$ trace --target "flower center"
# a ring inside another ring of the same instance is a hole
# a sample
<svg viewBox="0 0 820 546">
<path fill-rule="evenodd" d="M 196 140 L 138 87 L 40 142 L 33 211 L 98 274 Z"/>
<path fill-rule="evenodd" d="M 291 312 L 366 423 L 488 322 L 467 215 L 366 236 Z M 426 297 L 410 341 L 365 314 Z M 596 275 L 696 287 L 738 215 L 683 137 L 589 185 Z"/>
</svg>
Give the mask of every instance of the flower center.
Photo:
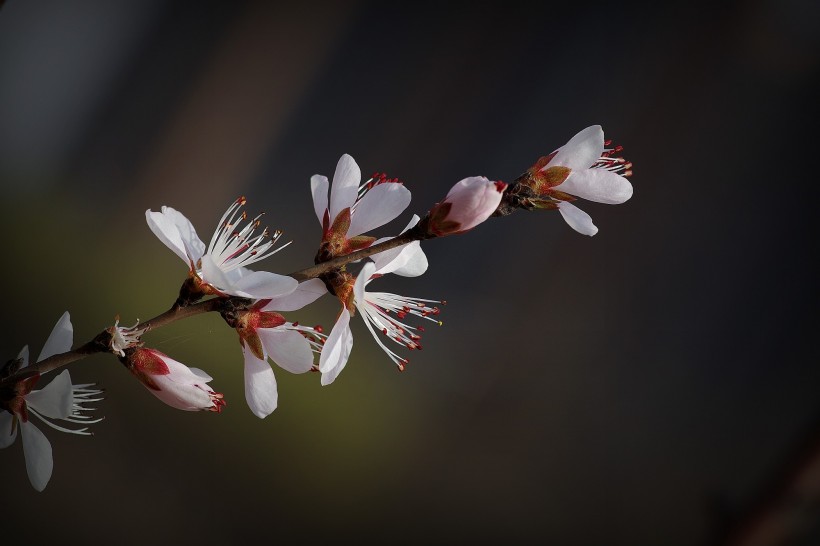
<svg viewBox="0 0 820 546">
<path fill-rule="evenodd" d="M 230 206 L 221 219 L 218 227 L 211 240 L 208 251 L 216 265 L 224 272 L 247 266 L 271 255 L 286 247 L 287 244 L 275 249 L 273 248 L 282 234 L 282 230 L 277 230 L 271 234 L 265 227 L 260 235 L 255 233 L 261 225 L 260 219 L 265 213 L 261 213 L 249 221 L 245 211 L 240 212 L 241 207 L 245 205 L 246 201 L 245 197 L 240 197 Z"/>
<path fill-rule="evenodd" d="M 601 156 L 590 168 L 601 168 L 625 177 L 633 176 L 632 168 L 633 164 L 621 157 L 615 157 L 616 154 L 620 154 L 624 149 L 620 145 L 609 148 L 612 144 L 612 140 L 608 140 L 604 142 L 605 148 Z"/>
<path fill-rule="evenodd" d="M 361 306 L 357 301 L 357 307 L 361 312 L 367 326 L 380 346 L 397 366 L 403 372 L 410 359 L 400 356 L 383 344 L 374 331 L 374 327 L 390 340 L 411 350 L 422 350 L 421 335 L 425 330 L 422 325 L 412 326 L 406 323 L 408 315 L 431 321 L 441 326 L 442 322 L 437 318 L 440 313 L 439 307 L 430 304 L 437 304 L 446 305 L 446 301 L 442 301 L 403 297 L 393 294 L 378 292 L 368 292 L 365 297 L 366 301 Z"/>
</svg>

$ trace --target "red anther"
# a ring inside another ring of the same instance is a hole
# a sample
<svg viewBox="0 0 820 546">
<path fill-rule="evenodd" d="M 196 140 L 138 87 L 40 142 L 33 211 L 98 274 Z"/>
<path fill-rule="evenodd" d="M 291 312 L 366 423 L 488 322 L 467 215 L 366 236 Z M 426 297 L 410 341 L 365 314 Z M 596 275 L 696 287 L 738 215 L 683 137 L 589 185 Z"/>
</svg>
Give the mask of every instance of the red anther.
<svg viewBox="0 0 820 546">
<path fill-rule="evenodd" d="M 613 151 L 616 153 L 623 151 L 623 146 L 619 145 L 615 147 Z"/>
<path fill-rule="evenodd" d="M 370 178 L 372 179 L 376 179 L 379 178 L 380 174 L 379 172 L 374 172 L 371 176 Z"/>
<path fill-rule="evenodd" d="M 502 181 L 496 181 L 495 184 L 496 189 L 499 193 L 504 191 L 507 187 L 507 184 Z"/>
<path fill-rule="evenodd" d="M 400 319 L 404 319 L 406 316 L 406 312 L 402 311 L 401 311 L 397 313 L 397 317 Z"/>
<path fill-rule="evenodd" d="M 447 305 L 447 301 L 446 300 L 442 300 L 441 303 L 441 304 L 445 306 Z"/>
<path fill-rule="evenodd" d="M 612 141 L 610 138 L 608 141 L 607 139 L 604 143 L 605 146 L 610 146 L 612 142 Z"/>
<path fill-rule="evenodd" d="M 623 173 L 624 178 L 625 177 L 629 177 L 633 175 L 633 171 L 632 170 L 628 170 Z"/>
<path fill-rule="evenodd" d="M 388 331 L 387 328 L 383 328 L 382 331 L 383 334 L 386 335 L 387 335 Z"/>
<path fill-rule="evenodd" d="M 299 324 L 299 322 L 293 322 L 292 325 L 293 327 L 297 327 Z"/>
<path fill-rule="evenodd" d="M 419 344 L 416 345 L 418 350 L 423 350 L 423 347 Z"/>
<path fill-rule="evenodd" d="M 418 326 L 418 328 L 417 329 L 422 332 L 425 332 L 425 328 L 422 326 Z"/>
<path fill-rule="evenodd" d="M 405 371 L 405 363 L 401 362 L 400 362 L 396 365 L 398 366 L 398 370 L 401 372 Z"/>
<path fill-rule="evenodd" d="M 316 325 L 315 327 L 314 325 L 314 330 L 319 333 L 323 333 L 323 327 L 320 325 Z"/>
</svg>

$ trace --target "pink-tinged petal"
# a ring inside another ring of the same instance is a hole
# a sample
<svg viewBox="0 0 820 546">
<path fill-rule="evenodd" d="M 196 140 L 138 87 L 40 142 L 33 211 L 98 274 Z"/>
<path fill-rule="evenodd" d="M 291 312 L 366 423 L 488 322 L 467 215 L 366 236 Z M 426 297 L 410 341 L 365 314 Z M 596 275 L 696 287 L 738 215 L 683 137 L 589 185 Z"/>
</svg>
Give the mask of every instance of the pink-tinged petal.
<svg viewBox="0 0 820 546">
<path fill-rule="evenodd" d="M 187 218 L 173 208 L 163 206 L 161 212 L 146 211 L 146 221 L 151 230 L 166 246 L 176 254 L 188 265 L 192 261 L 196 262 L 204 253 L 205 247 L 204 243 L 199 239 L 193 226 Z"/>
<path fill-rule="evenodd" d="M 633 193 L 633 188 L 630 182 L 624 177 L 601 168 L 572 171 L 568 178 L 562 183 L 553 188 L 557 190 L 591 201 L 608 204 L 620 204 L 630 199 Z"/>
<path fill-rule="evenodd" d="M 269 303 L 262 308 L 263 311 L 279 311 L 284 312 L 297 310 L 313 302 L 328 292 L 325 283 L 318 279 L 311 279 L 298 284 L 297 288 L 291 293 L 287 295 L 271 298 Z"/>
<path fill-rule="evenodd" d="M 251 411 L 259 418 L 264 418 L 276 409 L 278 402 L 278 391 L 274 373 L 270 365 L 265 361 L 258 358 L 243 344 L 245 397 Z"/>
<path fill-rule="evenodd" d="M 17 435 L 17 431 L 14 425 L 14 416 L 9 412 L 5 410 L 0 410 L 0 449 L 2 449 L 12 445 L 15 440 Z"/>
<path fill-rule="evenodd" d="M 276 274 L 264 271 L 256 271 L 244 276 L 230 286 L 222 287 L 223 291 L 229 294 L 237 296 L 255 299 L 267 299 L 290 294 L 296 289 L 299 283 L 291 277 Z"/>
<path fill-rule="evenodd" d="M 277 364 L 284 369 L 295 374 L 305 373 L 312 368 L 314 358 L 310 345 L 303 335 L 296 331 L 281 327 L 276 329 L 262 328 L 258 329 L 257 333 L 269 357 Z"/>
<path fill-rule="evenodd" d="M 56 419 L 64 419 L 71 415 L 73 402 L 73 390 L 70 376 L 68 370 L 64 370 L 47 385 L 43 389 L 30 392 L 25 398 L 27 404 L 38 412 L 48 417 Z"/>
<path fill-rule="evenodd" d="M 561 201 L 558 205 L 559 211 L 568 225 L 578 232 L 585 235 L 592 236 L 598 232 L 598 228 L 594 225 L 590 216 L 582 210 L 567 202 Z"/>
<path fill-rule="evenodd" d="M 163 402 L 172 407 L 185 411 L 212 410 L 218 405 L 212 395 L 213 389 L 205 383 L 211 378 L 200 370 L 190 368 L 160 352 L 153 349 L 138 348 L 130 357 L 128 367 L 150 392 Z"/>
<path fill-rule="evenodd" d="M 346 208 L 352 207 L 358 196 L 358 187 L 361 180 L 361 172 L 359 167 L 353 158 L 349 154 L 344 154 L 338 161 L 330 191 L 329 215 L 331 223 L 341 211 Z"/>
<path fill-rule="evenodd" d="M 352 347 L 352 333 L 349 326 L 350 318 L 350 314 L 347 308 L 343 308 L 330 334 L 326 340 L 320 356 L 319 369 L 322 373 L 322 385 L 328 385 L 332 380 L 326 379 L 326 374 L 332 371 L 345 366 L 350 350 L 348 346 Z M 338 372 L 333 375 L 333 380 L 338 374 Z"/>
<path fill-rule="evenodd" d="M 395 183 L 382 183 L 369 190 L 354 208 L 347 236 L 352 237 L 368 232 L 393 220 L 407 208 L 411 200 L 411 192 L 401 184 Z"/>
<path fill-rule="evenodd" d="M 310 182 L 315 212 L 319 220 L 320 224 L 323 224 L 324 215 L 328 205 L 328 196 L 329 182 L 326 176 L 316 174 L 312 176 Z"/>
<path fill-rule="evenodd" d="M 16 358 L 21 361 L 21 369 L 27 367 L 29 363 L 29 350 L 28 345 L 25 345 L 20 352 Z"/>
<path fill-rule="evenodd" d="M 496 209 L 500 203 L 507 185 L 502 182 L 491 181 L 484 177 L 468 177 L 455 184 L 448 193 L 442 205 L 446 204 L 450 207 L 445 216 L 439 219 L 440 214 L 433 214 L 432 228 L 436 234 L 441 235 L 454 232 L 463 232 L 471 229 L 489 218 Z M 456 227 L 451 228 L 450 224 Z"/>
<path fill-rule="evenodd" d="M 571 138 L 567 143 L 556 151 L 555 155 L 543 169 L 555 166 L 564 166 L 574 170 L 580 170 L 587 169 L 593 165 L 602 155 L 604 148 L 604 134 L 600 125 L 594 125 L 584 129 Z"/>
<path fill-rule="evenodd" d="M 53 468 L 52 449 L 50 443 L 42 432 L 34 425 L 30 422 L 20 422 L 22 439 L 27 473 L 31 483 L 35 490 L 42 492 L 51 478 Z"/>
<path fill-rule="evenodd" d="M 65 312 L 57 322 L 45 343 L 37 360 L 39 362 L 53 355 L 70 351 L 73 340 L 73 327 L 71 323 L 69 313 Z"/>
</svg>

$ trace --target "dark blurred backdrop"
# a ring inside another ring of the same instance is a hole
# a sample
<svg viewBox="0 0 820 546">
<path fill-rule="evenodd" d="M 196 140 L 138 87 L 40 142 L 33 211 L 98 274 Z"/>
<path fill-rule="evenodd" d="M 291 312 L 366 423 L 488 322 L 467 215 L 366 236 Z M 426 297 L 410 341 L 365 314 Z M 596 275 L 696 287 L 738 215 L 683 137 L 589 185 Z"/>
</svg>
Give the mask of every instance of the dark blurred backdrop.
<svg viewBox="0 0 820 546">
<path fill-rule="evenodd" d="M 1 452 L 3 535 L 37 542 L 82 540 L 91 544 L 288 542 L 501 543 L 648 545 L 820 543 L 820 356 L 815 336 L 818 325 L 816 126 L 820 43 L 818 3 L 808 0 L 707 3 L 454 3 L 308 2 L 8 1 L 0 8 L 0 179 L 4 304 L 0 349 L 5 361 L 27 342 L 35 355 L 61 312 L 70 310 L 79 344 L 121 316 L 126 324 L 158 314 L 172 302 L 186 269 L 146 228 L 144 209 L 172 205 L 188 215 L 206 239 L 230 200 L 242 194 L 295 244 L 260 265 L 282 273 L 310 265 L 320 236 L 307 182 L 313 173 L 332 174 L 341 153 L 353 154 L 365 172 L 384 171 L 403 180 L 415 197 L 406 215 L 379 232 L 395 233 L 411 212 L 424 213 L 456 180 L 475 174 L 508 181 L 586 126 L 599 122 L 635 165 L 634 198 L 621 207 L 583 203 L 601 230 L 593 239 L 574 233 L 556 213 L 521 213 L 480 226 L 466 235 L 426 243 L 431 268 L 421 279 L 382 279 L 382 290 L 448 300 L 442 328 L 428 329 L 424 349 L 400 375 L 356 320 L 352 361 L 336 383 L 322 389 L 316 375 L 292 376 L 277 368 L 280 409 L 262 421 L 244 403 L 241 356 L 235 335 L 215 316 L 200 316 L 146 336 L 147 343 L 209 373 L 230 402 L 224 414 L 187 414 L 159 404 L 111 356 L 100 355 L 69 367 L 75 381 L 96 381 L 108 391 L 93 439 L 64 435 L 43 427 L 54 448 L 55 470 L 46 492 L 36 494 L 27 481 L 20 442 Z M 291 317 L 331 326 L 337 306 L 329 297 Z"/>
</svg>

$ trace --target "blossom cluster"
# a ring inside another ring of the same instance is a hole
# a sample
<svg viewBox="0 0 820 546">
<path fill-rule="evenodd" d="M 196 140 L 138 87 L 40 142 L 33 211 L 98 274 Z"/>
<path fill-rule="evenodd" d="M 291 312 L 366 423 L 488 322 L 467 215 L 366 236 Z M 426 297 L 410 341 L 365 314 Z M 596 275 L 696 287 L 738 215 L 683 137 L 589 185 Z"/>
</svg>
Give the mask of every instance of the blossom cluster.
<svg viewBox="0 0 820 546">
<path fill-rule="evenodd" d="M 233 202 L 219 220 L 207 246 L 183 212 L 167 206 L 145 212 L 147 225 L 160 241 L 186 264 L 188 274 L 170 314 L 204 301 L 214 301 L 226 324 L 236 331 L 242 354 L 245 398 L 250 411 L 261 419 L 271 414 L 278 406 L 278 391 L 272 363 L 293 374 L 316 372 L 323 386 L 332 384 L 346 367 L 354 345 L 352 322 L 356 314 L 395 367 L 403 372 L 409 361 L 406 353 L 422 348 L 421 339 L 427 324 L 442 324 L 439 318 L 444 301 L 371 290 L 372 282 L 389 275 L 416 277 L 425 273 L 429 266 L 421 241 L 470 231 L 492 216 L 505 216 L 517 209 L 557 210 L 571 227 L 585 236 L 598 232 L 589 215 L 572 204 L 578 198 L 609 204 L 621 203 L 632 197 L 631 164 L 616 156 L 622 148 L 609 146 L 599 125 L 578 132 L 567 144 L 540 159 L 511 184 L 477 175 L 460 181 L 422 217 L 410 214 L 404 229 L 394 237 L 376 238 L 371 232 L 399 218 L 411 203 L 411 191 L 398 179 L 377 172 L 363 182 L 359 165 L 346 153 L 339 159 L 332 180 L 317 174 L 309 180 L 314 209 L 321 228 L 315 275 L 287 275 L 249 268 L 289 245 L 279 243 L 283 231 L 264 228 L 261 214 L 251 217 L 246 213 L 244 196 Z M 28 347 L 0 370 L 0 448 L 12 445 L 20 428 L 28 475 L 34 488 L 42 491 L 51 476 L 53 464 L 49 442 L 31 420 L 32 415 L 55 430 L 88 435 L 87 427 L 66 429 L 54 420 L 84 425 L 100 421 L 87 415 L 86 403 L 98 401 L 101 392 L 90 385 L 73 385 L 68 371 L 63 371 L 41 390 L 32 390 L 42 374 L 38 371 L 27 372 Z M 227 403 L 209 384 L 213 378 L 201 369 L 190 367 L 143 343 L 143 337 L 151 328 L 151 321 L 125 328 L 117 321 L 94 341 L 116 357 L 158 399 L 177 410 L 221 412 Z M 311 304 L 326 294 L 336 297 L 339 307 L 329 333 L 320 326 L 305 326 L 287 319 L 285 315 Z M 71 351 L 73 329 L 67 312 L 50 334 L 37 362 Z"/>
</svg>

